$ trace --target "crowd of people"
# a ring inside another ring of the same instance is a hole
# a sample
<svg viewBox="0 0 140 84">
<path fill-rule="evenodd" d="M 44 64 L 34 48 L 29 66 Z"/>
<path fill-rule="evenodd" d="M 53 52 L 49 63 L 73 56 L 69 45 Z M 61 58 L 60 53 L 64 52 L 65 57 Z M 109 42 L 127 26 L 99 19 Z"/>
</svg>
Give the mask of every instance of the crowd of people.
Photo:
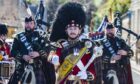
<svg viewBox="0 0 140 84">
<path fill-rule="evenodd" d="M 15 60 L 15 69 L 14 73 L 10 77 L 8 84 L 133 84 L 132 76 L 131 72 L 130 59 L 132 56 L 132 51 L 122 38 L 116 36 L 116 29 L 112 23 L 109 21 L 104 31 L 102 31 L 106 33 L 99 33 L 94 35 L 95 37 L 99 37 L 103 34 L 103 39 L 99 38 L 91 39 L 93 37 L 85 36 L 83 35 L 86 21 L 86 16 L 84 8 L 82 4 L 75 2 L 68 2 L 60 7 L 56 13 L 56 15 L 51 27 L 53 28 L 49 37 L 40 35 L 40 32 L 36 31 L 35 21 L 33 17 L 31 16 L 25 18 L 25 31 L 18 34 L 15 36 L 11 49 L 10 48 L 5 41 L 8 31 L 6 25 L 0 23 L 0 61 L 8 61 Z"/>
</svg>

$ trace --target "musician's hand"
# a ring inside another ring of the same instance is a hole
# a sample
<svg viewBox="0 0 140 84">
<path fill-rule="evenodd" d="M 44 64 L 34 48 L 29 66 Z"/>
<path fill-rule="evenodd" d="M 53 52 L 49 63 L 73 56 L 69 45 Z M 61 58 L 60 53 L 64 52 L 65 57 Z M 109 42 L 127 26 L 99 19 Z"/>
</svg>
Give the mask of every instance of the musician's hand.
<svg viewBox="0 0 140 84">
<path fill-rule="evenodd" d="M 13 57 L 8 58 L 9 61 L 15 60 L 15 58 Z"/>
<path fill-rule="evenodd" d="M 40 52 L 33 51 L 29 53 L 29 55 L 31 58 L 35 58 L 40 56 L 39 53 Z"/>
<path fill-rule="evenodd" d="M 3 60 L 8 61 L 8 55 L 4 55 L 6 56 L 3 56 Z"/>
<path fill-rule="evenodd" d="M 32 59 L 29 55 L 23 55 L 23 59 L 28 62 L 29 61 Z"/>
<path fill-rule="evenodd" d="M 87 72 L 85 71 L 79 71 L 77 75 L 75 75 L 81 79 L 87 79 Z"/>
<path fill-rule="evenodd" d="M 127 54 L 128 53 L 124 50 L 118 50 L 118 53 L 116 54 L 119 54 L 123 56 L 126 56 Z"/>
<path fill-rule="evenodd" d="M 48 55 L 47 52 L 46 52 L 42 50 L 39 51 L 40 56 L 45 57 L 49 56 Z"/>
<path fill-rule="evenodd" d="M 59 56 L 55 55 L 53 55 L 51 60 L 52 64 L 56 65 L 56 66 L 60 64 L 59 61 Z"/>
<path fill-rule="evenodd" d="M 91 72 L 87 71 L 87 79 L 90 80 L 94 80 L 94 76 Z"/>
<path fill-rule="evenodd" d="M 112 57 L 111 60 L 116 60 L 116 61 L 121 59 L 121 55 L 116 55 Z"/>
</svg>

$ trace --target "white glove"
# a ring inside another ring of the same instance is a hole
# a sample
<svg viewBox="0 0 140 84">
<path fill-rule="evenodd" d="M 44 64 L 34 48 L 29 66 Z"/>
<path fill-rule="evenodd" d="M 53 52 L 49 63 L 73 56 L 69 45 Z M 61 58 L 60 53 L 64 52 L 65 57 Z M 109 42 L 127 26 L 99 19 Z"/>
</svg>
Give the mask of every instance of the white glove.
<svg viewBox="0 0 140 84">
<path fill-rule="evenodd" d="M 51 62 L 55 65 L 58 65 L 59 63 L 59 56 L 55 55 L 53 55 L 52 58 Z"/>
<path fill-rule="evenodd" d="M 4 55 L 6 56 L 3 56 L 4 60 L 8 60 L 8 55 Z"/>
<path fill-rule="evenodd" d="M 77 75 L 75 75 L 81 78 L 79 79 L 87 79 L 87 72 L 85 71 L 79 71 Z"/>
<path fill-rule="evenodd" d="M 98 48 L 97 45 L 94 49 L 95 52 L 94 52 L 97 56 L 101 56 L 103 52 L 102 48 L 103 50 L 103 46 L 99 46 Z"/>
</svg>

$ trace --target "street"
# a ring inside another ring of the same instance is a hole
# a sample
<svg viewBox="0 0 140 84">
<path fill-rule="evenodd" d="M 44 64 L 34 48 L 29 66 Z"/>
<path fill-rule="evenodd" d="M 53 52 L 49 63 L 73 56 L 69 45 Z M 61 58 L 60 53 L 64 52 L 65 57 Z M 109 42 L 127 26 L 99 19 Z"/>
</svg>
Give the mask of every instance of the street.
<svg viewBox="0 0 140 84">
<path fill-rule="evenodd" d="M 133 84 L 140 84 L 140 72 L 137 71 L 132 69 L 133 82 Z"/>
</svg>

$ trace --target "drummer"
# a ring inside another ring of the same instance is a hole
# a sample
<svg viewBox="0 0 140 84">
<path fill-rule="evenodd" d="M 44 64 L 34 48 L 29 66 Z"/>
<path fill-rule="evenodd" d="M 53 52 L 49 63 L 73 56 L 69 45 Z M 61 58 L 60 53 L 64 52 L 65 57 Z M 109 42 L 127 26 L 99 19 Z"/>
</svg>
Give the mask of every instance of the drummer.
<svg viewBox="0 0 140 84">
<path fill-rule="evenodd" d="M 12 59 L 8 56 L 10 56 L 10 46 L 8 45 L 9 44 L 4 41 L 7 39 L 8 30 L 5 24 L 0 24 L 0 61 L 8 61 Z"/>
<path fill-rule="evenodd" d="M 10 56 L 10 45 L 8 45 L 8 42 L 7 44 L 5 40 L 7 39 L 8 30 L 6 25 L 5 24 L 1 24 L 0 22 L 0 70 L 1 68 L 0 72 L 0 84 L 6 84 L 4 82 L 3 75 L 2 77 L 3 72 L 1 72 L 1 70 L 6 70 L 2 67 L 1 63 L 13 63 L 11 62 L 13 58 L 11 57 Z M 8 74 L 9 74 L 9 72 L 5 73 Z M 11 71 L 11 73 L 12 73 L 12 72 Z"/>
</svg>

